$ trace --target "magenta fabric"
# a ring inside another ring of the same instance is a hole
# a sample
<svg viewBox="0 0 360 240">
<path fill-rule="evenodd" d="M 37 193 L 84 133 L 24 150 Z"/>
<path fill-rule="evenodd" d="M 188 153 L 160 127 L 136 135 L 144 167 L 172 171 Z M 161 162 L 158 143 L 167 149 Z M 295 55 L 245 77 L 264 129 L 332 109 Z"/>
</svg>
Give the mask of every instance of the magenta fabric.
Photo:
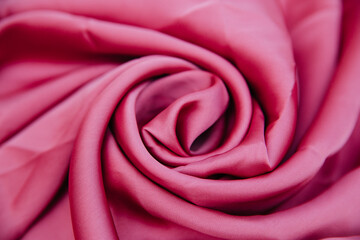
<svg viewBox="0 0 360 240">
<path fill-rule="evenodd" d="M 0 240 L 85 239 L 316 239 L 360 239 L 360 1 L 356 0 L 211 0 L 153 1 L 137 0 L 0 0 Z"/>
</svg>

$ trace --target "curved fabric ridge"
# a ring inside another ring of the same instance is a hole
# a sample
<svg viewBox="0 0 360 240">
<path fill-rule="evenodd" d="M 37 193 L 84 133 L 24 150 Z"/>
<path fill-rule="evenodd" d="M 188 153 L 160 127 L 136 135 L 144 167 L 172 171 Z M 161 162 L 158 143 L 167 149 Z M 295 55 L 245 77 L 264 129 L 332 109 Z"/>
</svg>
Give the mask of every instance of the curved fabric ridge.
<svg viewBox="0 0 360 240">
<path fill-rule="evenodd" d="M 360 85 L 360 3 L 356 0 L 316 0 L 309 2 L 297 0 L 230 0 L 225 2 L 216 0 L 185 0 L 170 4 L 164 0 L 144 1 L 94 1 L 90 4 L 84 1 L 2 0 L 0 7 L 0 239 L 210 239 L 310 239 L 355 238 L 360 235 L 359 183 L 360 179 L 360 98 L 358 92 Z"/>
</svg>

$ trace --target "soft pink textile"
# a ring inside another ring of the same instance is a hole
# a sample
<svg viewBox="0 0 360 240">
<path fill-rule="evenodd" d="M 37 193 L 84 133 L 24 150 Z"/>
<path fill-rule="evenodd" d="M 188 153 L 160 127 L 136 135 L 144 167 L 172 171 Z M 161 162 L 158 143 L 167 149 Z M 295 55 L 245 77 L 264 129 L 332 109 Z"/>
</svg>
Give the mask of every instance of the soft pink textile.
<svg viewBox="0 0 360 240">
<path fill-rule="evenodd" d="M 193 0 L 170 1 L 166 0 L 60 0 L 0 0 L 0 240 L 21 239 L 251 239 L 312 239 L 342 237 L 360 238 L 360 1 L 356 0 L 213 0 L 209 1 Z"/>
</svg>

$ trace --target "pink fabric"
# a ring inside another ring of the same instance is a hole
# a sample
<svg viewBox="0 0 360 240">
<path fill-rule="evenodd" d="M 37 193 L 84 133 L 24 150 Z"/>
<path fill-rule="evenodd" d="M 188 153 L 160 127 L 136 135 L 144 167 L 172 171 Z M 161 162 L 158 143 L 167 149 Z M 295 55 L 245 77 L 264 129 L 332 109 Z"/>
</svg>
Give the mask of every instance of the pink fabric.
<svg viewBox="0 0 360 240">
<path fill-rule="evenodd" d="M 0 239 L 301 239 L 347 237 L 352 240 L 360 236 L 360 94 L 360 0 L 241 0 L 233 1 L 99 0 L 0 0 Z"/>
</svg>

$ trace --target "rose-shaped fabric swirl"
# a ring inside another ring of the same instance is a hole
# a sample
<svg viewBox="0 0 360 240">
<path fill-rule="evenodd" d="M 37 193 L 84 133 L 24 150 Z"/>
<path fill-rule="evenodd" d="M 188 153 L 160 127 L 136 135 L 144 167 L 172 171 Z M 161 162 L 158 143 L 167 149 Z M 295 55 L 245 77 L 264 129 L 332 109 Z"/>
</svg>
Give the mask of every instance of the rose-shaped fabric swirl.
<svg viewBox="0 0 360 240">
<path fill-rule="evenodd" d="M 360 0 L 301 0 L 167 1 L 163 0 L 139 1 L 1 0 L 0 8 L 0 239 L 296 239 L 311 239 L 341 237 L 355 238 L 360 236 L 360 124 L 359 117 L 360 95 Z"/>
</svg>

